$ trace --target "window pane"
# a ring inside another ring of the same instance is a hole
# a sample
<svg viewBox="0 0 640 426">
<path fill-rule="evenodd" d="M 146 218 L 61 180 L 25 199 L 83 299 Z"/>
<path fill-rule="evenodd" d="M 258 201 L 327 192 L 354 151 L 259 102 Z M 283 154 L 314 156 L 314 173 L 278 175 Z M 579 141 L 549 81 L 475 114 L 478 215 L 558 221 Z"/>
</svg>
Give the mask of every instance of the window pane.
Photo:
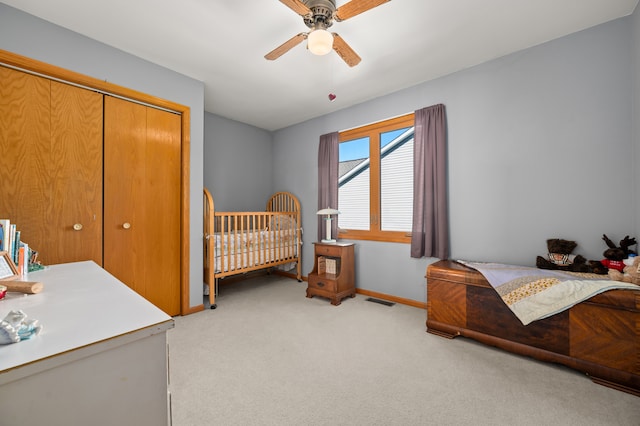
<svg viewBox="0 0 640 426">
<path fill-rule="evenodd" d="M 413 157 L 414 127 L 408 127 L 403 129 L 396 130 L 380 134 L 380 150 L 381 166 L 380 170 L 381 202 L 381 230 L 386 231 L 403 231 L 410 232 L 412 227 L 413 191 Z"/>
<path fill-rule="evenodd" d="M 349 141 L 339 143 L 339 156 L 338 207 L 341 213 L 338 218 L 339 227 L 344 229 L 363 230 L 369 230 L 370 207 L 369 154 L 369 138 L 367 137 Z"/>
</svg>

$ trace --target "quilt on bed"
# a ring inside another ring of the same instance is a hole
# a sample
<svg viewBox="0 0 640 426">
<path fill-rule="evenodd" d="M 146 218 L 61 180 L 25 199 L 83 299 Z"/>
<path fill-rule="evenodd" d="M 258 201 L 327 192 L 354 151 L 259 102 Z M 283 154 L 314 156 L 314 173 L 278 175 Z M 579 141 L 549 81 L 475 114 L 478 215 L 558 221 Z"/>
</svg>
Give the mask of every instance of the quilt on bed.
<svg viewBox="0 0 640 426">
<path fill-rule="evenodd" d="M 462 264 L 476 270 L 482 274 L 506 304 L 524 325 L 550 316 L 570 308 L 580 302 L 608 290 L 619 289 L 640 290 L 640 286 L 633 284 L 603 279 L 607 276 L 585 273 L 575 273 L 495 263 L 470 262 L 457 260 Z"/>
</svg>

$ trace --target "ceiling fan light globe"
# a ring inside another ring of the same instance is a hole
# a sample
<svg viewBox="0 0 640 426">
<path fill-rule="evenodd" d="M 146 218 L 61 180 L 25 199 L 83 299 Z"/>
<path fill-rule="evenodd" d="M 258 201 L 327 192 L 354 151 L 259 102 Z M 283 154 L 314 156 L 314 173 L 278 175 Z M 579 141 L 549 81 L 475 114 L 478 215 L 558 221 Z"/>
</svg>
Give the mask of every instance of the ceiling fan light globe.
<svg viewBox="0 0 640 426">
<path fill-rule="evenodd" d="M 309 51 L 315 55 L 319 56 L 328 54 L 332 50 L 333 46 L 333 35 L 329 31 L 322 29 L 317 29 L 310 32 L 307 39 L 308 47 Z"/>
</svg>

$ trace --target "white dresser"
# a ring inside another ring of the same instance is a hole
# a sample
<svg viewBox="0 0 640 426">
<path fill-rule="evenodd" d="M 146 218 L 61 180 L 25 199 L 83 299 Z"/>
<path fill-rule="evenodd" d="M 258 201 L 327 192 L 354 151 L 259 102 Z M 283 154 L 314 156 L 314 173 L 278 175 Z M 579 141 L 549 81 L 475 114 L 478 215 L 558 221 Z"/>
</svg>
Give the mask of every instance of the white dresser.
<svg viewBox="0 0 640 426">
<path fill-rule="evenodd" d="M 54 425 L 170 425 L 170 399 L 168 383 L 167 331 L 175 325 L 173 319 L 101 268 L 92 261 L 49 266 L 46 270 L 29 274 L 28 281 L 41 281 L 44 285 L 43 292 L 33 295 L 9 293 L 5 299 L 0 300 L 0 320 L 10 311 L 20 309 L 30 318 L 39 320 L 43 328 L 41 334 L 31 339 L 8 345 L 0 345 L 0 422 L 3 426 Z"/>
</svg>

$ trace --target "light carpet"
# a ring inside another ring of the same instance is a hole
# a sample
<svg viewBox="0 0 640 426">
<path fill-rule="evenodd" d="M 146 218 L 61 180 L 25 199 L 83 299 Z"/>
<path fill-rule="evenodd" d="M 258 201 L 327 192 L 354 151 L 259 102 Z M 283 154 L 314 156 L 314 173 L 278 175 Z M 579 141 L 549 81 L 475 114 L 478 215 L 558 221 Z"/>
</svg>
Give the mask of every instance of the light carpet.
<svg viewBox="0 0 640 426">
<path fill-rule="evenodd" d="M 424 310 L 399 304 L 390 307 L 366 301 L 366 297 L 347 298 L 338 306 L 332 306 L 326 298 L 305 298 L 306 284 L 271 274 L 221 286 L 216 309 L 176 318 L 175 328 L 169 331 L 170 384 L 173 426 L 228 425 L 445 425 L 640 425 L 640 398 L 592 383 L 585 375 L 566 368 L 515 355 L 459 337 L 451 340 L 426 333 Z"/>
</svg>

